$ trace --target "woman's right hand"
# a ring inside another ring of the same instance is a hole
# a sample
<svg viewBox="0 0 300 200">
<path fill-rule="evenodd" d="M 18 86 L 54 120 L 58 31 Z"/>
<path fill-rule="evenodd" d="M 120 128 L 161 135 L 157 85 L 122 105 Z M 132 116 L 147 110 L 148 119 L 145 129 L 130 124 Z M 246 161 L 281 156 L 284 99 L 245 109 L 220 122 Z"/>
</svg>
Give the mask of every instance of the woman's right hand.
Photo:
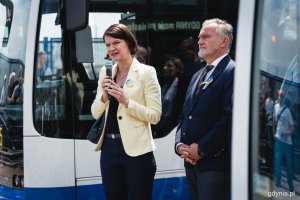
<svg viewBox="0 0 300 200">
<path fill-rule="evenodd" d="M 107 91 L 109 88 L 111 84 L 111 80 L 112 81 L 108 76 L 106 77 L 102 80 L 102 81 L 101 85 L 103 93 L 102 94 L 101 101 L 105 103 L 108 99 L 108 95 L 109 95 Z"/>
</svg>

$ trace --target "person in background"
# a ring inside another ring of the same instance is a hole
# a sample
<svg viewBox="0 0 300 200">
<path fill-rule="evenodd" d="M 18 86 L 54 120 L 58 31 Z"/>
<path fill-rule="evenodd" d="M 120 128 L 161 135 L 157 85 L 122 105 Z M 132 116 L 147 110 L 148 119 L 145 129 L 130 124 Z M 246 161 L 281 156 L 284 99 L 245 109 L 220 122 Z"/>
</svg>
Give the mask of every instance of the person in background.
<svg viewBox="0 0 300 200">
<path fill-rule="evenodd" d="M 184 67 L 178 83 L 178 91 L 175 98 L 176 100 L 177 105 L 174 109 L 174 114 L 175 116 L 179 116 L 182 110 L 182 107 L 184 103 L 184 99 L 191 79 L 195 73 L 205 66 L 205 61 L 201 58 L 198 55 L 198 50 L 197 41 L 192 38 L 187 38 L 183 39 L 179 46 L 179 58 L 183 64 Z"/>
<path fill-rule="evenodd" d="M 13 92 L 16 85 L 16 73 L 14 72 L 12 72 L 9 77 L 9 85 L 7 85 L 6 92 L 6 102 L 7 104 L 11 104 L 15 101 L 14 100 L 12 97 Z"/>
<path fill-rule="evenodd" d="M 285 158 L 285 163 L 286 173 L 289 190 L 292 192 L 294 191 L 293 180 L 293 147 L 292 134 L 294 130 L 294 121 L 291 114 L 290 105 L 291 104 L 289 99 L 285 97 L 285 90 L 279 90 L 278 93 L 279 97 L 278 102 L 274 107 L 274 112 L 273 119 L 275 138 L 274 158 L 275 178 L 275 183 L 276 187 L 282 187 L 281 182 L 281 174 L 283 162 L 283 158 Z"/>
<path fill-rule="evenodd" d="M 233 29 L 231 25 L 225 21 L 217 18 L 204 21 L 198 37 L 199 51 L 198 55 L 204 59 L 207 63 L 206 67 L 198 71 L 193 77 L 188 88 L 179 125 L 176 133 L 175 142 L 175 152 L 184 159 L 185 163 L 186 175 L 189 187 L 191 199 L 196 200 L 226 200 L 230 199 L 230 174 L 231 134 L 233 86 L 235 62 L 230 58 L 229 53 L 233 38 Z"/>
<path fill-rule="evenodd" d="M 165 77 L 164 83 L 162 87 L 162 114 L 160 122 L 157 125 L 153 126 L 154 135 L 157 137 L 162 137 L 168 134 L 177 124 L 177 120 L 178 116 L 174 114 L 174 109 L 177 105 L 178 107 L 177 100 L 175 97 L 177 93 L 178 90 L 177 85 L 178 87 L 179 78 L 181 77 L 184 67 L 180 59 L 176 57 L 170 57 L 166 62 L 164 68 L 163 66 L 164 74 L 164 79 Z"/>
<path fill-rule="evenodd" d="M 147 49 L 141 46 L 138 46 L 138 49 L 136 53 L 136 59 L 141 63 L 145 64 L 147 63 L 147 59 L 148 55 Z"/>
<path fill-rule="evenodd" d="M 18 79 L 18 85 L 15 87 L 12 95 L 13 103 L 18 104 L 22 104 L 23 102 L 23 79 L 24 78 L 20 77 Z"/>
<path fill-rule="evenodd" d="M 162 88 L 162 100 L 165 97 L 170 96 L 167 94 L 171 92 L 170 89 L 172 90 L 176 89 L 176 87 L 178 83 L 178 78 L 183 71 L 184 67 L 180 59 L 176 57 L 173 57 L 168 60 L 163 68 L 166 79 L 164 84 Z M 174 95 L 174 91 L 171 93 Z M 174 98 L 174 96 L 172 97 Z"/>
<path fill-rule="evenodd" d="M 273 94 L 272 90 L 270 90 L 268 91 L 266 96 L 267 96 L 265 103 L 265 107 L 266 113 L 265 113 L 266 115 L 267 125 L 272 125 L 273 120 L 273 116 L 274 106 Z M 271 130 L 270 132 L 272 132 Z"/>
<path fill-rule="evenodd" d="M 269 90 L 266 95 L 267 97 L 265 101 L 265 116 L 266 122 L 265 126 L 266 138 L 267 145 L 266 143 L 267 148 L 266 155 L 266 160 L 268 168 L 268 170 L 272 170 L 273 162 L 273 154 L 274 140 L 273 128 L 273 114 L 274 108 L 273 91 L 271 90 Z"/>
<path fill-rule="evenodd" d="M 137 51 L 137 42 L 134 36 L 127 26 L 120 24 L 113 24 L 104 33 L 103 39 L 107 48 L 107 54 L 110 59 L 118 63 L 112 67 L 112 80 L 107 77 L 104 66 L 100 72 L 96 97 L 91 107 L 91 111 L 94 118 L 99 118 L 105 112 L 105 121 L 104 130 L 96 147 L 96 151 L 101 150 L 100 164 L 105 195 L 107 200 L 123 200 L 129 198 L 133 200 L 151 200 L 154 177 L 156 170 L 156 164 L 153 152 L 155 146 L 151 131 L 150 124 L 155 124 L 159 122 L 161 114 L 161 92 L 157 77 L 155 68 L 141 63 L 134 56 Z"/>
<path fill-rule="evenodd" d="M 7 78 L 6 73 L 3 78 L 3 84 L 1 92 L 0 104 L 1 106 L 5 105 L 6 101 L 6 80 Z"/>
<path fill-rule="evenodd" d="M 47 67 L 46 65 L 48 57 L 46 53 L 42 51 L 38 53 L 37 70 L 36 68 L 37 80 L 38 82 L 42 82 L 43 81 L 43 77 L 51 74 L 51 73 Z"/>
</svg>

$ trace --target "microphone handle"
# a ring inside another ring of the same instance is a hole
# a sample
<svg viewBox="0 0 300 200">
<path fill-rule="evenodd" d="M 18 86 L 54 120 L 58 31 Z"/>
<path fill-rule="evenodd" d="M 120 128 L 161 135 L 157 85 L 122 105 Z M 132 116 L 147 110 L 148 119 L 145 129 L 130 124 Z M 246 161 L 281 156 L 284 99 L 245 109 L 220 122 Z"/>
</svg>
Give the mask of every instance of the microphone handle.
<svg viewBox="0 0 300 200">
<path fill-rule="evenodd" d="M 106 66 L 105 64 L 106 70 L 106 74 L 109 78 L 110 79 L 112 80 L 112 65 L 111 64 L 107 64 Z M 112 99 L 111 95 L 108 94 L 108 99 L 111 100 Z"/>
</svg>

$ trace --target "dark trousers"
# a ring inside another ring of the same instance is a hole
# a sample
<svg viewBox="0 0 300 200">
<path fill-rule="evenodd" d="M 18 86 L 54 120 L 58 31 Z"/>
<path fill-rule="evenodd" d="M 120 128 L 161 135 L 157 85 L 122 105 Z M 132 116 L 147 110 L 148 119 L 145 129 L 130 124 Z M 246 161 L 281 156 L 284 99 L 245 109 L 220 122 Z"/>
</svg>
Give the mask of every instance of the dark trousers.
<svg viewBox="0 0 300 200">
<path fill-rule="evenodd" d="M 229 200 L 230 198 L 230 172 L 208 171 L 202 172 L 198 170 L 197 171 L 197 167 L 193 167 L 192 169 L 187 169 L 186 167 L 186 174 L 190 192 L 190 195 L 192 200 Z"/>
<path fill-rule="evenodd" d="M 107 200 L 125 200 L 129 199 L 134 200 L 152 200 L 152 192 L 154 177 L 156 170 L 156 165 L 154 157 L 153 152 L 151 152 L 135 157 L 131 157 L 126 154 L 122 143 L 121 138 L 115 139 L 105 138 L 105 140 L 102 149 L 100 163 L 104 190 Z"/>
<path fill-rule="evenodd" d="M 276 138 L 275 141 L 275 154 L 274 158 L 275 158 L 274 162 L 275 172 L 275 179 L 276 185 L 277 187 L 281 187 L 281 180 L 282 166 L 285 166 L 286 170 L 287 179 L 288 183 L 289 189 L 291 192 L 294 191 L 293 182 L 293 175 L 294 177 L 293 168 L 293 146 L 289 144 L 287 144 L 281 141 Z M 283 160 L 285 157 L 285 162 L 283 162 Z"/>
<path fill-rule="evenodd" d="M 269 170 L 271 171 L 273 167 L 273 161 L 274 153 L 273 155 L 274 149 L 274 140 L 273 129 L 272 125 L 266 125 L 265 127 L 266 139 L 267 143 L 266 148 L 267 148 L 266 151 L 266 158 L 268 169 Z"/>
</svg>

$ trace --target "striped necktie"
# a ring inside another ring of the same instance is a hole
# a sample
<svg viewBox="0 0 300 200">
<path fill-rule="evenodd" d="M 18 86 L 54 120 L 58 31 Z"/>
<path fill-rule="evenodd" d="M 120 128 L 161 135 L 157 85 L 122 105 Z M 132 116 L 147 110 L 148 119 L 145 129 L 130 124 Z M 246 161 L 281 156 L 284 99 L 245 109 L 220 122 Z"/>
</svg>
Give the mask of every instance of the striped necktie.
<svg viewBox="0 0 300 200">
<path fill-rule="evenodd" d="M 197 87 L 195 95 L 196 93 L 197 95 L 203 85 L 205 78 L 208 72 L 212 69 L 213 69 L 214 66 L 212 65 L 206 65 L 206 66 L 201 75 L 199 79 L 199 81 Z"/>
</svg>

